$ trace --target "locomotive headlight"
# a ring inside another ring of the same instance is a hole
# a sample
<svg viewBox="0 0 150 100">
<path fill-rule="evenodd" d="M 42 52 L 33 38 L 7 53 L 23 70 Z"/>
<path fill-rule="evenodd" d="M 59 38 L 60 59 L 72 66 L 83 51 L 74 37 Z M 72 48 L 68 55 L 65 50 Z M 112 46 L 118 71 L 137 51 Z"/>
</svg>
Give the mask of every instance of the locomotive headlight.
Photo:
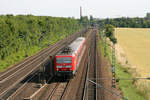
<svg viewBox="0 0 150 100">
<path fill-rule="evenodd" d="M 73 66 L 66 66 L 66 68 L 71 68 Z"/>
<path fill-rule="evenodd" d="M 58 68 L 62 68 L 62 66 L 55 66 Z"/>
</svg>

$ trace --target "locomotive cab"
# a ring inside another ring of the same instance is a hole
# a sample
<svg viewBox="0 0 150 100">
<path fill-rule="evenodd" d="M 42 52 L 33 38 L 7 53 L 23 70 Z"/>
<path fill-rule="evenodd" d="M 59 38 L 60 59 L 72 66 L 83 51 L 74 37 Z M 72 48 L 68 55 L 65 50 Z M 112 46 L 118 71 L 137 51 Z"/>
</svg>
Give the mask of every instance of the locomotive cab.
<svg viewBox="0 0 150 100">
<path fill-rule="evenodd" d="M 67 56 L 56 56 L 55 59 L 55 64 L 56 76 L 64 76 L 64 75 L 68 76 L 72 76 L 73 74 L 73 62 L 72 64 L 73 60 L 71 56 L 65 57 Z"/>
<path fill-rule="evenodd" d="M 58 53 L 55 57 L 55 75 L 61 77 L 67 76 L 68 78 L 68 76 L 72 78 L 75 74 L 75 73 L 77 70 L 79 66 L 79 64 L 85 49 L 85 39 L 84 37 L 80 37 L 78 38 L 67 47 L 62 50 L 59 52 Z"/>
</svg>

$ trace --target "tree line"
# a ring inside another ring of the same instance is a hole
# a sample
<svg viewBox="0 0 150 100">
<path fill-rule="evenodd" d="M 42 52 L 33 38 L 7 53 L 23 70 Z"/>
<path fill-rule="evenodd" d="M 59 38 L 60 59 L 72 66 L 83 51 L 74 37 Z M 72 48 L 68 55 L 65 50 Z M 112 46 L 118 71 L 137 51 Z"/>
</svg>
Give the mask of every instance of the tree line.
<svg viewBox="0 0 150 100">
<path fill-rule="evenodd" d="M 144 18 L 134 17 L 136 18 L 121 17 L 123 18 L 112 18 L 114 19 L 111 18 L 101 19 L 97 21 L 97 25 L 98 24 L 101 26 L 99 27 L 103 27 L 107 24 L 110 24 L 116 27 L 120 27 L 135 28 L 150 28 L 150 19 L 146 17 Z"/>
<path fill-rule="evenodd" d="M 28 51 L 29 49 L 30 48 L 34 46 L 40 47 L 44 47 L 51 44 L 68 35 L 78 30 L 82 27 L 79 22 L 80 21 L 73 18 L 64 18 L 58 17 L 42 16 L 24 15 L 19 15 L 15 16 L 11 15 L 1 15 L 0 18 L 0 60 L 4 60 L 9 56 L 18 52 L 19 51 Z M 27 56 L 25 53 L 24 56 Z"/>
</svg>

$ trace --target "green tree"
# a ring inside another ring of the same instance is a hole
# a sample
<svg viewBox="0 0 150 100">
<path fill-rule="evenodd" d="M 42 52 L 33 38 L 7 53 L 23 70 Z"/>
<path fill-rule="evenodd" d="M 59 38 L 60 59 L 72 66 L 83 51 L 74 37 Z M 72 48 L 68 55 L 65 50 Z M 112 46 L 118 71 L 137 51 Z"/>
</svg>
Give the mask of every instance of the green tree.
<svg viewBox="0 0 150 100">
<path fill-rule="evenodd" d="M 109 38 L 111 42 L 115 43 L 113 44 L 117 43 L 117 40 L 114 35 L 114 28 L 116 28 L 112 25 L 108 24 L 105 26 L 105 30 L 104 30 L 105 32 L 105 36 Z"/>
<path fill-rule="evenodd" d="M 46 45 L 52 44 L 63 38 L 67 35 L 69 35 L 74 32 L 82 28 L 83 26 L 84 25 L 80 24 L 79 20 L 72 18 L 53 17 L 47 16 L 43 16 L 23 15 L 19 15 L 15 16 L 11 15 L 1 15 L 0 18 L 0 61 L 5 61 L 7 64 L 0 63 L 0 69 L 1 69 L 3 65 L 5 67 L 17 61 L 21 58 L 25 57 L 26 53 L 25 52 L 29 53 L 29 55 L 30 55 L 46 47 L 48 46 Z M 87 26 L 88 20 L 88 18 L 84 16 L 83 21 Z M 10 60 L 15 60 L 13 61 L 7 61 L 9 57 L 13 58 L 15 58 Z M 21 54 L 18 53 L 22 52 L 21 53 Z"/>
<path fill-rule="evenodd" d="M 149 19 L 150 19 L 150 13 L 147 13 L 147 14 L 146 18 Z"/>
<path fill-rule="evenodd" d="M 89 23 L 88 16 L 82 16 L 80 20 L 80 23 L 84 26 L 88 26 Z"/>
</svg>

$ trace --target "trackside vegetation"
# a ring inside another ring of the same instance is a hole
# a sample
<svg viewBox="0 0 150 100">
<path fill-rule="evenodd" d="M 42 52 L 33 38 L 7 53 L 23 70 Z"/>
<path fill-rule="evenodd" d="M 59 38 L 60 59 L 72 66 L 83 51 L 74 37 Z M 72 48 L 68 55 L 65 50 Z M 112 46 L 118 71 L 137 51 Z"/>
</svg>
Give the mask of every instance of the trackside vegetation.
<svg viewBox="0 0 150 100">
<path fill-rule="evenodd" d="M 57 17 L 43 16 L 23 15 L 19 15 L 15 16 L 11 15 L 1 15 L 0 18 L 0 71 L 2 71 L 5 69 L 9 66 L 25 58 L 34 54 L 40 50 L 47 47 L 47 46 L 51 45 L 64 38 L 68 35 L 72 34 L 72 33 L 77 31 L 83 27 L 80 25 L 79 20 L 72 18 L 65 18 Z"/>
<path fill-rule="evenodd" d="M 135 85 L 134 86 L 134 81 L 136 80 L 121 80 L 117 81 L 117 84 L 122 93 L 122 95 L 127 98 L 129 99 L 127 100 L 147 100 L 146 96 L 142 92 L 138 91 Z M 104 31 L 100 30 L 100 35 L 101 41 L 99 43 L 102 53 L 102 55 L 106 57 L 111 63 L 112 61 L 112 51 L 110 46 L 108 46 L 107 42 L 106 44 L 102 33 Z M 115 71 L 116 75 L 116 78 L 131 79 L 132 77 L 127 68 L 126 68 L 119 64 L 120 63 L 116 61 Z"/>
</svg>

